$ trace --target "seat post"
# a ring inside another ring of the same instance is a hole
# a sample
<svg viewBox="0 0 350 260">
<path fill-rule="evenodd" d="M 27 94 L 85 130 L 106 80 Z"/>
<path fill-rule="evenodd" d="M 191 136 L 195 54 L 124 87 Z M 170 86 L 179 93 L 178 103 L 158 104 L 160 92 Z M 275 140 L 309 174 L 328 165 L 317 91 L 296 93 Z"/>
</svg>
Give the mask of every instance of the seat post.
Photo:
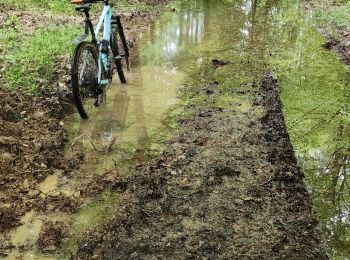
<svg viewBox="0 0 350 260">
<path fill-rule="evenodd" d="M 83 11 L 85 15 L 84 23 L 85 25 L 85 30 L 84 28 L 85 32 L 83 33 L 88 34 L 89 34 L 90 29 L 89 24 L 90 20 L 90 16 L 88 10 L 85 10 Z"/>
</svg>

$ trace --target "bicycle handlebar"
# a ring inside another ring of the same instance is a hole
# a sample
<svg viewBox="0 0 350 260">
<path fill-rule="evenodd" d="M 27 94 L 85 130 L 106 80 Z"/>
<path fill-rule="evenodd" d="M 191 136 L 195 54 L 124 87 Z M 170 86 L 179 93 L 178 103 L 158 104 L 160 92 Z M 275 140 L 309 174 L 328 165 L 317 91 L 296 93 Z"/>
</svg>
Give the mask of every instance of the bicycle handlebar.
<svg viewBox="0 0 350 260">
<path fill-rule="evenodd" d="M 109 4 L 109 0 L 71 0 L 71 2 L 70 0 L 71 4 L 77 4 L 82 5 L 87 4 L 91 4 L 99 2 L 104 2 L 105 5 L 108 5 Z"/>
</svg>

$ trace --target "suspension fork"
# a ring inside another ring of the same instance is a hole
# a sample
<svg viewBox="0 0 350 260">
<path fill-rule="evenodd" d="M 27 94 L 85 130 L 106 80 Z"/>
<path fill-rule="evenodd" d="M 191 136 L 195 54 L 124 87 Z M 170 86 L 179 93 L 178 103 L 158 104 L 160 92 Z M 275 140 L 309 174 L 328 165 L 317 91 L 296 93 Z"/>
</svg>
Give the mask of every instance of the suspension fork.
<svg viewBox="0 0 350 260">
<path fill-rule="evenodd" d="M 129 60 L 128 58 L 129 56 L 129 52 L 126 41 L 122 24 L 121 25 L 120 16 L 118 15 L 115 16 L 112 16 L 112 25 L 117 25 L 117 30 L 119 35 L 125 52 L 124 55 L 125 60 L 127 64 L 126 63 L 128 72 L 130 68 L 129 64 Z"/>
</svg>

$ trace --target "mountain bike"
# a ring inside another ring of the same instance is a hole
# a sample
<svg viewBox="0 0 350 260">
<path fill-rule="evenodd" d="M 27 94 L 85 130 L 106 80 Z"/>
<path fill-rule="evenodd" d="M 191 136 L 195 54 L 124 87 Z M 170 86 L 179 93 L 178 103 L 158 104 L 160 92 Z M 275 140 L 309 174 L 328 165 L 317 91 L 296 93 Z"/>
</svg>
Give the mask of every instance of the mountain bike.
<svg viewBox="0 0 350 260">
<path fill-rule="evenodd" d="M 70 3 L 77 4 L 76 10 L 85 14 L 84 25 L 84 35 L 77 38 L 78 44 L 75 49 L 71 72 L 71 81 L 74 100 L 78 111 L 81 117 L 85 119 L 88 118 L 88 113 L 89 109 L 92 105 L 97 107 L 104 102 L 108 85 L 111 83 L 115 68 L 122 84 L 127 82 L 123 70 L 124 65 L 129 71 L 129 53 L 122 25 L 120 20 L 120 16 L 113 14 L 111 5 L 108 0 L 71 0 Z M 104 6 L 97 25 L 94 30 L 89 13 L 91 5 L 99 2 L 103 2 Z M 103 24 L 103 37 L 98 38 Z M 87 41 L 89 34 L 91 34 L 91 41 Z"/>
</svg>

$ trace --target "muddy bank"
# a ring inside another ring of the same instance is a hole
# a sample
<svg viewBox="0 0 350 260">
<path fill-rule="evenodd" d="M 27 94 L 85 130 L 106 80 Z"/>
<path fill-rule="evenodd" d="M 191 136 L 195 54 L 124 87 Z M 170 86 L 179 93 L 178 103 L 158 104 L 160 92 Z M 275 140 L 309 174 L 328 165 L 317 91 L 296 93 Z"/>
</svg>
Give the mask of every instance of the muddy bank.
<svg viewBox="0 0 350 260">
<path fill-rule="evenodd" d="M 56 174 L 68 176 L 78 169 L 83 157 L 82 155 L 73 154 L 67 158 L 64 154 L 64 147 L 67 140 L 67 134 L 61 121 L 64 111 L 69 111 L 70 104 L 64 102 L 64 98 L 59 99 L 53 96 L 40 97 L 21 90 L 13 91 L 2 89 L 0 93 L 0 105 L 1 109 L 0 116 L 0 184 L 1 188 L 0 199 L 0 214 L 1 218 L 0 243 L 2 249 L 9 240 L 8 233 L 12 229 L 20 225 L 21 217 L 30 210 L 46 211 L 51 208 L 62 208 L 71 198 L 62 195 L 60 200 L 53 202 L 55 197 L 44 193 L 38 184 L 51 175 Z M 73 206 L 67 211 L 75 210 Z"/>
<path fill-rule="evenodd" d="M 67 166 L 69 161 L 65 161 L 63 152 L 64 144 L 67 140 L 66 133 L 60 120 L 63 115 L 67 104 L 62 101 L 60 103 L 57 97 L 40 97 L 20 90 L 12 91 L 3 89 L 0 91 L 1 99 L 1 108 L 0 117 L 2 122 L 0 129 L 0 143 L 1 165 L 0 183 L 2 191 L 1 196 L 1 204 L 6 205 L 14 211 L 20 214 L 33 207 L 32 203 L 39 195 L 36 185 L 55 171 L 64 171 L 68 173 L 72 170 Z"/>
<path fill-rule="evenodd" d="M 323 46 L 326 49 L 335 51 L 338 55 L 340 59 L 341 62 L 347 65 L 350 65 L 350 32 L 345 31 L 341 31 L 339 32 L 340 36 L 341 37 L 337 38 L 333 36 L 323 28 L 318 28 L 318 30 L 325 38 L 325 42 Z"/>
<path fill-rule="evenodd" d="M 259 89 L 252 84 L 246 89 L 255 96 L 255 107 L 264 109 L 265 115 L 259 119 L 251 113 L 243 113 L 235 109 L 208 109 L 190 108 L 195 110 L 195 116 L 180 122 L 181 130 L 169 144 L 166 152 L 156 160 L 138 167 L 135 175 L 115 182 L 114 189 L 122 193 L 119 211 L 110 223 L 100 230 L 91 231 L 80 245 L 77 258 L 112 259 L 167 259 L 171 258 L 182 259 L 202 258 L 219 259 L 233 258 L 238 259 L 328 259 L 313 211 L 311 202 L 303 181 L 303 175 L 297 164 L 282 115 L 277 82 L 270 76 L 266 76 Z M 215 91 L 207 94 L 215 97 Z M 201 90 L 206 92 L 208 84 Z"/>
<path fill-rule="evenodd" d="M 341 62 L 347 65 L 350 65 L 350 31 L 348 26 L 338 26 L 331 20 L 327 21 L 327 23 L 318 21 L 317 17 L 313 17 L 313 21 L 318 32 L 324 36 L 325 40 L 323 47 L 328 50 L 332 50 L 336 52 L 340 58 Z M 319 12 L 323 9 L 322 4 L 317 1 L 306 1 L 304 4 L 305 9 L 314 16 L 318 8 L 320 8 Z M 329 4 L 329 7 L 333 7 L 334 4 Z M 327 9 L 322 11 L 327 13 Z M 330 15 L 327 19 L 331 19 Z"/>
</svg>

